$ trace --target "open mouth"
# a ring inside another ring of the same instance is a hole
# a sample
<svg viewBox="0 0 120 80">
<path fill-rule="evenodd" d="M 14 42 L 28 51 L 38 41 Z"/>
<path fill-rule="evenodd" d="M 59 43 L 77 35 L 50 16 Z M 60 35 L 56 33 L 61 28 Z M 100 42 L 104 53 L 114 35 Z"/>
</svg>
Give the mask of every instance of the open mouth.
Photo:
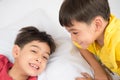
<svg viewBox="0 0 120 80">
<path fill-rule="evenodd" d="M 30 66 L 35 70 L 39 70 L 39 66 L 35 65 L 37 64 L 29 63 Z"/>
</svg>

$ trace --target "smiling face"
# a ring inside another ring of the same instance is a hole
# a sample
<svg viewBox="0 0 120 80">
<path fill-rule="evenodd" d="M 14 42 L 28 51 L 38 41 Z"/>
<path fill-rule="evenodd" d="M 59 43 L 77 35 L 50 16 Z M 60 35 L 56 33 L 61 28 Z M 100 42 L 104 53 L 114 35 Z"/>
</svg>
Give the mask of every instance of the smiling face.
<svg viewBox="0 0 120 80">
<path fill-rule="evenodd" d="M 44 68 L 45 69 L 47 62 L 49 58 L 50 53 L 50 49 L 48 45 L 46 44 L 48 43 L 36 41 L 33 41 L 25 45 L 22 49 L 16 45 L 13 47 L 13 55 L 15 59 L 14 67 L 16 68 L 18 74 L 23 75 L 32 76 L 36 76 L 42 72 L 43 72 Z"/>
<path fill-rule="evenodd" d="M 95 25 L 91 24 L 87 24 L 83 22 L 79 22 L 75 21 L 73 22 L 73 26 L 69 27 L 65 27 L 66 29 L 71 35 L 72 40 L 78 43 L 82 48 L 86 49 L 89 45 L 95 41 L 96 37 Z"/>
</svg>

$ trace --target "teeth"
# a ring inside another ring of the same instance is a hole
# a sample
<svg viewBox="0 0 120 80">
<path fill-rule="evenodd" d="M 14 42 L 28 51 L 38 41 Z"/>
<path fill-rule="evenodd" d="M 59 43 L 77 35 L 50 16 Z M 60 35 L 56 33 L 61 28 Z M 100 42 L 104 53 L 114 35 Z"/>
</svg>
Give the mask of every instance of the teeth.
<svg viewBox="0 0 120 80">
<path fill-rule="evenodd" d="M 31 66 L 37 69 L 39 68 L 37 65 L 33 64 L 31 64 Z"/>
</svg>

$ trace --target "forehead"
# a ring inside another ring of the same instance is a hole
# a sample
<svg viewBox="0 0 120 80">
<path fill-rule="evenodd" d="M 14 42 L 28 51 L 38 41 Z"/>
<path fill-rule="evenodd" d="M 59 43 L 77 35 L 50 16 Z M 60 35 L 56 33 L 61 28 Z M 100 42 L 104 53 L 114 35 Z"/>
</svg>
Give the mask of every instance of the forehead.
<svg viewBox="0 0 120 80">
<path fill-rule="evenodd" d="M 48 45 L 47 44 L 46 42 L 41 42 L 37 40 L 33 40 L 35 41 L 32 41 L 26 44 L 27 45 L 36 45 L 40 46 L 41 45 L 46 45 L 44 44 Z"/>
<path fill-rule="evenodd" d="M 72 22 L 73 26 L 65 26 L 65 28 L 69 31 L 84 30 L 86 29 L 91 25 L 86 24 L 88 23 L 82 22 L 74 21 Z"/>
</svg>

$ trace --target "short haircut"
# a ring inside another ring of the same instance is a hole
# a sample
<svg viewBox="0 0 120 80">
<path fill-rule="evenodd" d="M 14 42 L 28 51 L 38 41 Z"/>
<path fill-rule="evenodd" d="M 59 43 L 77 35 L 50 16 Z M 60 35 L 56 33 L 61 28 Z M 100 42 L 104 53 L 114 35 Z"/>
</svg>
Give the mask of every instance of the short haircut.
<svg viewBox="0 0 120 80">
<path fill-rule="evenodd" d="M 110 10 L 108 0 L 64 0 L 64 1 L 61 6 L 59 13 L 59 21 L 62 26 L 66 26 L 68 27 L 73 26 L 72 21 L 75 21 L 73 20 L 80 22 L 84 22 L 89 24 L 96 16 L 100 16 L 104 18 L 105 20 L 109 21 L 110 14 Z"/>
<path fill-rule="evenodd" d="M 50 48 L 51 51 L 49 52 L 51 53 L 55 51 L 56 46 L 54 41 L 52 37 L 50 37 L 52 36 L 48 34 L 44 31 L 40 31 L 36 28 L 33 26 L 29 26 L 25 27 L 19 30 L 20 31 L 17 36 L 14 44 L 18 45 L 21 49 L 22 48 L 28 43 L 32 41 L 38 41 L 47 43 Z"/>
</svg>

